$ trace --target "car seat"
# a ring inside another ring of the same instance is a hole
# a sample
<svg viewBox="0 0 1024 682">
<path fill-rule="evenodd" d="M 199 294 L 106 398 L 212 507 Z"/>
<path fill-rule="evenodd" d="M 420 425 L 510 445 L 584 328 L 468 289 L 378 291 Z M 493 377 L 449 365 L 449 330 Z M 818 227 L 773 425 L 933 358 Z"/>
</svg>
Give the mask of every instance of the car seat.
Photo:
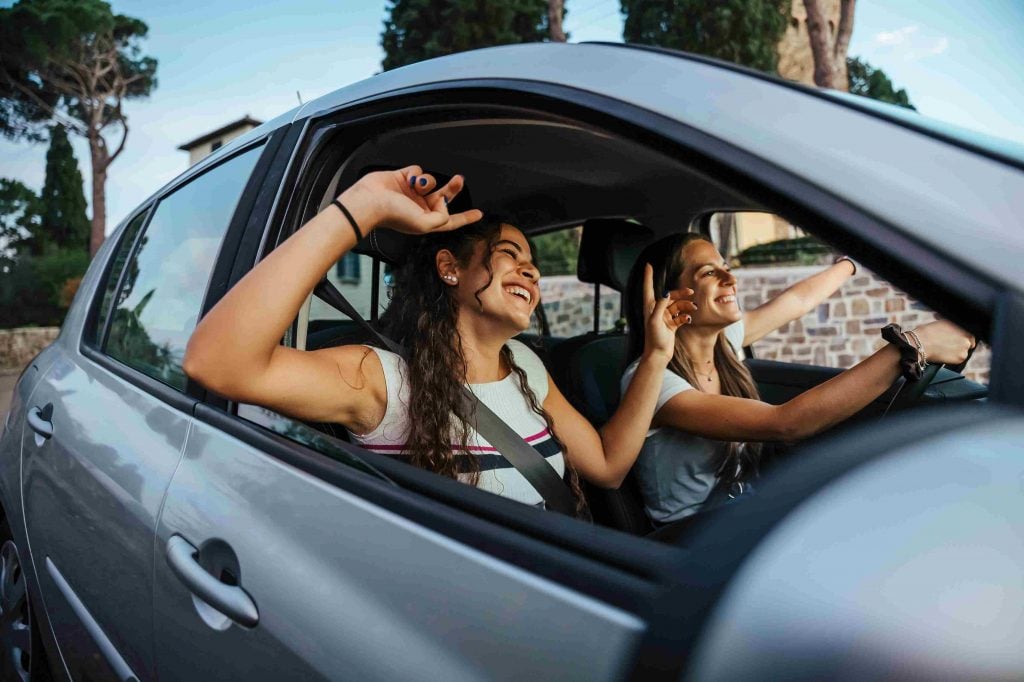
<svg viewBox="0 0 1024 682">
<path fill-rule="evenodd" d="M 617 330 L 610 332 L 590 332 L 567 340 L 553 349 L 551 356 L 552 375 L 570 402 L 597 428 L 605 424 L 619 405 L 620 380 L 626 365 L 628 336 Z M 583 282 L 609 286 L 620 293 L 625 291 L 630 270 L 643 247 L 653 239 L 653 232 L 633 221 L 620 219 L 591 219 L 583 225 L 577 270 L 578 278 Z M 611 490 L 585 485 L 585 490 L 595 522 L 635 534 L 646 534 L 653 529 L 644 511 L 638 485 L 631 472 L 618 490 Z"/>
</svg>

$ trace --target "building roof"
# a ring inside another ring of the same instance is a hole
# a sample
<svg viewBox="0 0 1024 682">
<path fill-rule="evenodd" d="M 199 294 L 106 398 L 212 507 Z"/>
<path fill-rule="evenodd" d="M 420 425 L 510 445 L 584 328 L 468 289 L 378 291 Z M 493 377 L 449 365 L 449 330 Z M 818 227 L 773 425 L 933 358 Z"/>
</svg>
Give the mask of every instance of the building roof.
<svg viewBox="0 0 1024 682">
<path fill-rule="evenodd" d="M 179 150 L 186 151 L 222 136 L 235 129 L 246 125 L 257 127 L 264 122 L 252 118 L 246 114 L 246 116 L 209 133 L 203 135 L 193 140 L 178 147 Z"/>
</svg>

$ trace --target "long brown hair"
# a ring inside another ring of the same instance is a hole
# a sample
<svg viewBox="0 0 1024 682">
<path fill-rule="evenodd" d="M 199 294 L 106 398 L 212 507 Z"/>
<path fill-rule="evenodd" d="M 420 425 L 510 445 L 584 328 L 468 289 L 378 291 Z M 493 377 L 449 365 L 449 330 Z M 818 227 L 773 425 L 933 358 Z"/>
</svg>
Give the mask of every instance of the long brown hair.
<svg viewBox="0 0 1024 682">
<path fill-rule="evenodd" d="M 643 294 L 644 265 L 649 262 L 653 269 L 654 288 L 656 296 L 675 288 L 686 266 L 683 256 L 684 248 L 692 242 L 699 240 L 709 241 L 702 234 L 689 232 L 670 236 L 647 246 L 639 256 L 630 273 L 627 288 L 627 318 L 629 333 L 628 361 L 632 362 L 642 354 L 645 341 L 645 317 Z M 749 369 L 736 355 L 723 330 L 718 336 L 714 350 L 714 365 L 719 374 L 722 395 L 761 400 L 758 391 Z M 728 482 L 749 478 L 757 475 L 762 447 L 760 443 L 722 442 L 716 469 L 718 477 Z M 703 390 L 681 340 L 677 333 L 673 357 L 668 368 L 698 390 Z"/>
<path fill-rule="evenodd" d="M 445 249 L 451 252 L 462 267 L 468 267 L 480 243 L 482 263 L 491 275 L 491 255 L 505 221 L 490 215 L 478 223 L 453 231 L 435 233 L 416 239 L 407 258 L 394 273 L 391 303 L 380 320 L 385 333 L 407 349 L 408 377 L 410 388 L 410 430 L 406 445 L 412 464 L 451 478 L 463 476 L 474 486 L 480 479 L 479 462 L 467 447 L 472 429 L 473 415 L 463 397 L 462 387 L 466 382 L 467 366 L 456 324 L 460 307 L 452 288 L 441 282 L 436 269 L 436 253 Z M 570 465 L 548 414 L 529 385 L 525 371 L 516 364 L 511 350 L 506 344 L 501 351 L 501 360 L 516 376 L 520 390 L 532 410 L 543 419 L 552 437 L 563 452 L 569 486 L 575 496 L 578 516 L 585 516 L 586 507 L 577 472 Z M 479 295 L 492 283 L 490 278 L 475 294 L 482 307 Z"/>
</svg>

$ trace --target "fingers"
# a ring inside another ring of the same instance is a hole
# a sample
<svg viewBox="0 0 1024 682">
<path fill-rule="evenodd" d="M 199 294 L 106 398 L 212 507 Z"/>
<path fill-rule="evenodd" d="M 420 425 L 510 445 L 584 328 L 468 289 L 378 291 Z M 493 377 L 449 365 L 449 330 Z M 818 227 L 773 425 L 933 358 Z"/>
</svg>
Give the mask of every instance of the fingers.
<svg viewBox="0 0 1024 682">
<path fill-rule="evenodd" d="M 438 211 L 443 210 L 447 212 L 447 206 L 464 187 L 464 177 L 460 175 L 455 175 L 444 186 L 427 198 L 428 203 L 432 210 Z"/>
<path fill-rule="evenodd" d="M 439 231 L 445 231 L 457 229 L 469 224 L 479 221 L 484 216 L 483 212 L 478 209 L 472 209 L 448 217 L 447 223 L 436 229 Z"/>
<path fill-rule="evenodd" d="M 411 174 L 408 179 L 409 187 L 422 197 L 428 194 L 436 187 L 436 180 L 431 174 Z"/>
<path fill-rule="evenodd" d="M 644 310 L 650 314 L 654 312 L 655 308 L 655 299 L 653 281 L 653 268 L 650 263 L 646 263 L 644 267 L 643 286 L 643 300 Z"/>
</svg>

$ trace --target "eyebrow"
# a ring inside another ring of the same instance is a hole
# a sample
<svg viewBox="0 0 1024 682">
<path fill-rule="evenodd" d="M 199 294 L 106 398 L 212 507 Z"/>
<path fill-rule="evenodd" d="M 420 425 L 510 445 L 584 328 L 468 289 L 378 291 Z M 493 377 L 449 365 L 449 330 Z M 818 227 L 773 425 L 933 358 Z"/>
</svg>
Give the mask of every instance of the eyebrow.
<svg viewBox="0 0 1024 682">
<path fill-rule="evenodd" d="M 495 248 L 502 244 L 506 244 L 512 246 L 519 254 L 523 253 L 523 249 L 518 243 L 506 239 L 502 239 L 495 242 Z M 531 253 L 530 264 L 535 263 Z"/>
</svg>

